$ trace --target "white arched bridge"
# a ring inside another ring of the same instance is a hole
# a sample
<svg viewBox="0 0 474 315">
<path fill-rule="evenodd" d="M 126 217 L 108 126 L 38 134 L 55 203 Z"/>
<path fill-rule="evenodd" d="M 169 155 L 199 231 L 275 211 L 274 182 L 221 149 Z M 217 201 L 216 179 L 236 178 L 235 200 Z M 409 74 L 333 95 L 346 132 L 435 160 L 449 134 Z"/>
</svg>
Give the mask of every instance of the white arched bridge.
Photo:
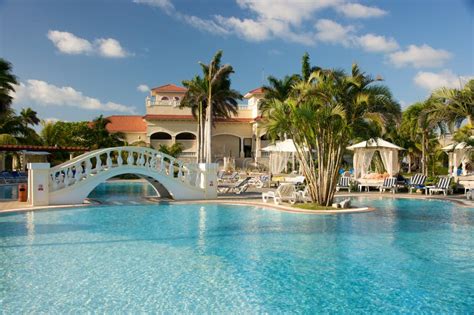
<svg viewBox="0 0 474 315">
<path fill-rule="evenodd" d="M 217 197 L 216 182 L 216 164 L 200 164 L 186 163 L 159 151 L 143 147 L 126 146 L 101 149 L 85 153 L 60 165 L 51 168 L 49 163 L 29 163 L 28 195 L 32 205 L 78 204 L 83 202 L 93 189 L 110 178 L 124 174 L 134 174 L 147 180 L 155 189 L 161 197 L 166 197 L 178 200 L 205 199 L 212 199 Z"/>
</svg>

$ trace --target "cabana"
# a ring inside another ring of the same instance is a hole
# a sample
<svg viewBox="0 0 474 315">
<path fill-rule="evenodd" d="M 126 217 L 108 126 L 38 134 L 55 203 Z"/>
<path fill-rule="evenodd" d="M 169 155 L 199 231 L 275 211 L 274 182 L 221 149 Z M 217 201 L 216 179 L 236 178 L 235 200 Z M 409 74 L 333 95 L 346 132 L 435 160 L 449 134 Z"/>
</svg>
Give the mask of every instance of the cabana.
<svg viewBox="0 0 474 315">
<path fill-rule="evenodd" d="M 288 139 L 283 141 L 279 141 L 262 149 L 262 151 L 268 152 L 270 153 L 269 160 L 269 169 L 272 174 L 276 174 L 280 173 L 287 168 L 287 164 L 291 155 L 292 159 L 293 170 L 294 169 L 296 148 L 294 143 L 292 139 Z"/>
<path fill-rule="evenodd" d="M 471 145 L 468 145 L 465 141 L 460 143 L 453 143 L 441 149 L 448 154 L 449 159 L 448 174 L 455 177 L 461 175 L 465 176 L 469 175 L 466 166 L 471 161 L 470 156 L 474 149 Z M 458 173 L 459 167 L 461 165 L 461 174 Z"/>
<path fill-rule="evenodd" d="M 375 152 L 379 151 L 383 164 L 387 172 L 389 177 L 396 175 L 399 171 L 400 166 L 397 152 L 404 149 L 394 144 L 379 138 L 372 138 L 370 139 L 347 147 L 348 150 L 354 151 L 353 162 L 355 180 L 367 179 L 372 159 Z M 369 178 L 374 180 L 371 186 L 376 186 L 383 181 L 383 177 L 378 178 Z"/>
</svg>

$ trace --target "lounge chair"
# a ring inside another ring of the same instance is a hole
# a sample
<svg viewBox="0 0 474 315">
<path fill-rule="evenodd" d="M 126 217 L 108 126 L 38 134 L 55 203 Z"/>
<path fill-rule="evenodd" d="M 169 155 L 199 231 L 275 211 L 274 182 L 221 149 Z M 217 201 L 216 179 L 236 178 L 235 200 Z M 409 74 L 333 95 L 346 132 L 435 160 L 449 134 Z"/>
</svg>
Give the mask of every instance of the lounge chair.
<svg viewBox="0 0 474 315">
<path fill-rule="evenodd" d="M 218 185 L 218 191 L 222 193 L 227 193 L 232 192 L 236 194 L 241 194 L 241 193 L 246 191 L 248 188 L 250 184 L 250 179 L 252 179 L 252 177 L 246 177 L 246 178 L 239 181 L 235 183 L 226 184 L 222 184 Z"/>
<path fill-rule="evenodd" d="M 339 208 L 343 209 L 345 208 L 349 208 L 351 204 L 350 202 L 350 198 L 348 198 L 338 203 L 333 203 L 332 206 L 334 208 Z"/>
<path fill-rule="evenodd" d="M 275 191 L 271 191 L 264 193 L 262 193 L 262 201 L 266 203 L 271 198 L 273 198 L 275 204 L 280 204 L 285 201 L 287 201 L 291 203 L 291 204 L 295 204 L 298 199 L 298 194 L 297 194 L 295 186 L 292 184 L 281 184 Z"/>
<path fill-rule="evenodd" d="M 387 191 L 385 190 L 389 190 L 393 193 L 395 193 L 397 190 L 397 178 L 395 177 L 387 177 L 389 178 L 385 178 L 383 183 L 379 188 L 380 193 Z"/>
<path fill-rule="evenodd" d="M 342 189 L 347 189 L 349 193 L 351 192 L 351 188 L 350 183 L 351 179 L 350 177 L 342 176 L 341 176 L 338 183 L 336 187 L 336 191 L 338 192 Z"/>
<path fill-rule="evenodd" d="M 436 185 L 434 186 L 428 186 L 429 194 L 432 195 L 434 191 L 435 192 L 442 192 L 445 196 L 448 194 L 450 187 L 452 177 L 440 177 L 440 179 Z"/>
<path fill-rule="evenodd" d="M 221 176 L 221 181 L 228 182 L 236 182 L 239 178 L 239 173 L 237 172 L 233 172 L 232 174 L 227 176 L 224 173 L 222 177 Z"/>
<path fill-rule="evenodd" d="M 426 176 L 422 174 L 415 174 L 410 180 L 408 184 L 408 189 L 410 194 L 414 190 L 421 189 L 425 189 L 425 183 L 427 176 Z"/>
<path fill-rule="evenodd" d="M 297 201 L 300 202 L 311 202 L 312 200 L 309 194 L 309 189 L 308 185 L 306 186 L 305 186 L 304 190 L 301 190 L 297 191 Z"/>
</svg>

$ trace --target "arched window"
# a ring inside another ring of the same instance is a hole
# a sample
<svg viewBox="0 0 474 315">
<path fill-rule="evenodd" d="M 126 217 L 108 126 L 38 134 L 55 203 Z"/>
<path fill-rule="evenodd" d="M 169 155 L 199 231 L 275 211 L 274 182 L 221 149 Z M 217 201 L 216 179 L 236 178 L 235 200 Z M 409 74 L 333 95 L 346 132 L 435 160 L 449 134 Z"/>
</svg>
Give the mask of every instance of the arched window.
<svg viewBox="0 0 474 315">
<path fill-rule="evenodd" d="M 173 137 L 169 134 L 164 132 L 157 132 L 153 134 L 150 137 L 151 140 L 171 140 L 172 138 Z"/>
<path fill-rule="evenodd" d="M 162 101 L 169 100 L 169 98 L 165 96 L 164 95 L 161 99 Z"/>
<path fill-rule="evenodd" d="M 175 101 L 180 101 L 180 98 L 176 96 L 174 98 Z"/>
<path fill-rule="evenodd" d="M 181 133 L 177 135 L 176 136 L 176 140 L 195 140 L 196 138 L 197 137 L 193 134 L 188 132 L 185 132 Z"/>
</svg>

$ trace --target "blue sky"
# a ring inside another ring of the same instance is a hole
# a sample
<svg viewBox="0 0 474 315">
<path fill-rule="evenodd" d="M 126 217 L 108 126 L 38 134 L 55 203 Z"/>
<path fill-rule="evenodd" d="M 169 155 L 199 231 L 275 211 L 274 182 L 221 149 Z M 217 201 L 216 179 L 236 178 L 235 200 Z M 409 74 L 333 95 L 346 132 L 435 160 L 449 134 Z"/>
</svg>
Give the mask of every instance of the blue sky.
<svg viewBox="0 0 474 315">
<path fill-rule="evenodd" d="M 442 85 L 455 87 L 474 75 L 474 1 L 438 0 L 360 1 L 338 0 L 289 1 L 285 0 L 209 0 L 205 1 L 161 0 L 0 0 L 0 56 L 12 62 L 16 74 L 21 82 L 14 105 L 16 109 L 29 106 L 37 110 L 41 118 L 51 118 L 71 121 L 91 119 L 100 114 L 144 114 L 145 86 L 152 87 L 170 83 L 180 84 L 182 80 L 191 78 L 200 71 L 198 61 L 208 62 L 217 49 L 224 50 L 223 62 L 233 64 L 236 73 L 232 77 L 233 87 L 244 93 L 263 84 L 263 78 L 271 74 L 279 77 L 293 73 L 299 73 L 301 56 L 306 51 L 310 54 L 313 64 L 324 67 L 350 69 L 351 62 L 357 62 L 366 72 L 383 77 L 397 99 L 404 106 L 425 98 L 431 90 Z"/>
</svg>

